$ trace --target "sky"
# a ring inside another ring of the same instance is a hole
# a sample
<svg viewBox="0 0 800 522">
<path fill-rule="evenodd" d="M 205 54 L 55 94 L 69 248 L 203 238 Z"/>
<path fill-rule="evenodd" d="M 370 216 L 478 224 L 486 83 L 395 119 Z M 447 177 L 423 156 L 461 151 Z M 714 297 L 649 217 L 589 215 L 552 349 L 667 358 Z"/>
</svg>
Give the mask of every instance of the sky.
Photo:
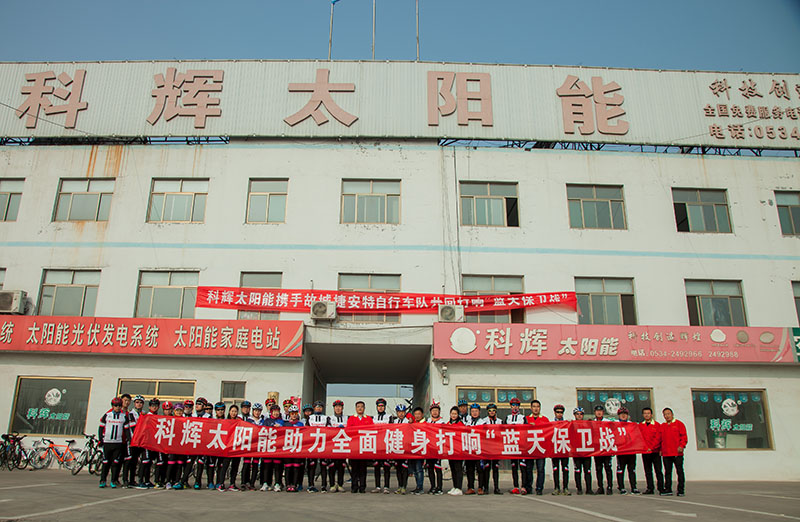
<svg viewBox="0 0 800 522">
<path fill-rule="evenodd" d="M 471 0 L 420 0 L 420 60 L 428 61 L 546 64 L 641 68 L 800 73 L 800 0 L 674 0 L 670 2 L 615 1 Z M 232 0 L 228 2 L 197 0 L 118 2 L 83 0 L 78 2 L 5 0 L 0 38 L 0 61 L 190 60 L 197 59 L 327 59 L 331 0 Z M 375 58 L 379 60 L 415 60 L 415 0 L 376 0 L 377 9 Z M 372 24 L 372 0 L 339 0 L 334 10 L 333 60 L 371 60 Z"/>
</svg>

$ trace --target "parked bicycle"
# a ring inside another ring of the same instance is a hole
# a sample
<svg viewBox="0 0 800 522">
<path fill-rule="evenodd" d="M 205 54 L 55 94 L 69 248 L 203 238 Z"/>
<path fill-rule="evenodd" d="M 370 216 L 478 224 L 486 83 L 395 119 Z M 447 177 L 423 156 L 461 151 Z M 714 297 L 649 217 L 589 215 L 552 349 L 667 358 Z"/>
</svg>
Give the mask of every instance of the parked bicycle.
<svg viewBox="0 0 800 522">
<path fill-rule="evenodd" d="M 103 454 L 102 450 L 98 445 L 97 436 L 90 434 L 83 434 L 87 439 L 86 443 L 76 460 L 75 464 L 71 469 L 72 475 L 77 475 L 83 467 L 87 467 L 87 471 L 91 474 L 95 474 L 101 469 Z"/>
<path fill-rule="evenodd" d="M 70 470 L 77 464 L 78 458 L 82 453 L 81 450 L 73 450 L 73 445 L 76 440 L 67 440 L 65 445 L 55 444 L 51 439 L 41 438 L 41 444 L 48 444 L 44 447 L 38 446 L 28 460 L 30 464 L 34 469 L 43 469 L 49 467 L 55 459 L 61 465 Z"/>
<path fill-rule="evenodd" d="M 24 469 L 28 463 L 28 453 L 21 442 L 25 435 L 20 436 L 18 433 L 8 433 L 2 435 L 2 446 L 0 446 L 0 466 L 5 465 L 9 470 L 18 469 Z"/>
</svg>

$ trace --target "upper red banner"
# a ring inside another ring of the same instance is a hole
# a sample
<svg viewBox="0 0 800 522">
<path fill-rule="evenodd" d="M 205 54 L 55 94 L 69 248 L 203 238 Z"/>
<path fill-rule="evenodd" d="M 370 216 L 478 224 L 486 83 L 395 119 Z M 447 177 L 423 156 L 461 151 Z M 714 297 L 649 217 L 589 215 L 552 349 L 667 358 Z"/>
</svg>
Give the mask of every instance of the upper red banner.
<svg viewBox="0 0 800 522">
<path fill-rule="evenodd" d="M 301 357 L 303 349 L 303 323 L 298 321 L 214 320 L 37 316 L 8 315 L 0 319 L 0 351 L 28 351 L 152 355 L 243 356 L 272 357 Z"/>
<path fill-rule="evenodd" d="M 434 328 L 434 358 L 444 360 L 490 360 L 581 361 L 708 362 L 795 363 L 791 328 L 757 327 L 640 326 L 614 325 L 503 324 L 435 323 Z"/>
<path fill-rule="evenodd" d="M 454 295 L 411 293 L 379 293 L 334 291 L 221 287 L 201 287 L 197 288 L 196 307 L 218 308 L 243 310 L 289 312 L 308 312 L 313 301 L 326 301 L 335 303 L 338 311 L 344 313 L 437 313 L 438 305 L 463 305 L 466 312 L 498 311 L 525 308 L 561 305 L 576 309 L 576 292 L 559 292 L 528 294 L 469 296 Z"/>
<path fill-rule="evenodd" d="M 346 428 L 318 427 L 262 426 L 239 420 L 223 420 L 188 417 L 169 417 L 146 414 L 139 417 L 131 445 L 169 454 L 200 455 L 233 457 L 252 456 L 287 458 L 332 458 L 391 459 L 396 458 L 505 459 L 602 456 L 606 455 L 646 453 L 650 451 L 636 423 L 577 421 L 564 421 L 535 425 L 510 425 L 500 424 L 472 426 L 424 423 L 405 424 L 377 424 Z"/>
</svg>

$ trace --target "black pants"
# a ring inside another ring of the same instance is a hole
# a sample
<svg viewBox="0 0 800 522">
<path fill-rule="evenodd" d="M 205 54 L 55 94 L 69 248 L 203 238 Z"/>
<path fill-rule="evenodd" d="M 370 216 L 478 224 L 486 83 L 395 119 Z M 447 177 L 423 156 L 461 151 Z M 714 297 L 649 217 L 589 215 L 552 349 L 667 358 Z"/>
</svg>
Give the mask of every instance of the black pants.
<svg viewBox="0 0 800 522">
<path fill-rule="evenodd" d="M 553 458 L 552 461 L 554 485 L 556 490 L 562 489 L 566 490 L 568 489 L 569 475 L 569 457 L 563 457 L 561 458 Z M 559 471 L 561 471 L 561 477 L 559 477 Z"/>
<path fill-rule="evenodd" d="M 234 458 L 230 458 L 230 467 L 231 471 L 230 476 L 230 484 L 235 487 L 236 484 L 236 479 L 237 479 L 240 467 L 241 459 L 239 456 Z"/>
<path fill-rule="evenodd" d="M 409 475 L 408 464 L 406 460 L 395 460 L 395 466 L 398 483 L 398 488 L 406 488 L 408 480 Z"/>
<path fill-rule="evenodd" d="M 476 472 L 480 467 L 480 461 L 476 460 L 467 460 L 465 466 L 466 470 L 467 486 L 468 489 L 475 489 L 475 478 Z"/>
<path fill-rule="evenodd" d="M 140 461 L 137 474 L 138 479 L 138 483 L 147 483 L 150 479 L 150 472 L 152 464 L 152 456 L 157 453 L 149 450 L 141 448 Z"/>
<path fill-rule="evenodd" d="M 321 464 L 321 459 L 306 459 L 306 468 L 308 480 L 308 484 L 309 488 L 315 487 L 315 479 L 316 471 L 318 464 Z M 324 465 L 321 465 L 321 471 L 322 487 L 326 489 L 327 483 L 327 475 L 326 470 Z"/>
<path fill-rule="evenodd" d="M 607 479 L 607 484 L 609 488 L 613 487 L 611 457 L 609 456 L 596 456 L 594 458 L 595 472 L 599 488 L 604 488 L 603 472 L 605 471 L 605 475 Z"/>
<path fill-rule="evenodd" d="M 284 459 L 283 465 L 285 472 L 285 478 L 286 486 L 296 488 L 302 481 L 303 470 L 302 463 L 302 459 L 290 458 L 292 459 Z"/>
<path fill-rule="evenodd" d="M 464 470 L 464 461 L 460 460 L 449 460 L 449 464 L 450 468 L 453 485 L 454 488 L 461 490 L 463 486 Z"/>
<path fill-rule="evenodd" d="M 679 455 L 681 456 L 663 457 L 664 469 L 664 489 L 667 493 L 672 491 L 672 471 L 674 465 L 677 475 L 677 493 L 685 493 L 685 479 L 683 463 L 684 459 L 683 455 Z"/>
<path fill-rule="evenodd" d="M 267 463 L 261 462 L 264 470 L 264 482 L 270 486 L 276 485 L 283 486 L 283 461 L 279 459 L 265 459 Z"/>
<path fill-rule="evenodd" d="M 491 477 L 494 482 L 494 487 L 495 491 L 499 491 L 499 470 L 500 460 L 486 460 L 482 462 L 482 481 L 484 491 L 488 491 L 490 480 L 490 474 L 491 472 Z"/>
<path fill-rule="evenodd" d="M 217 457 L 216 464 L 216 478 L 215 483 L 217 487 L 224 486 L 228 469 L 230 465 L 230 458 L 222 457 Z"/>
<path fill-rule="evenodd" d="M 662 463 L 660 454 L 656 452 L 652 453 L 647 453 L 642 455 L 643 464 L 648 491 L 663 491 L 664 485 L 664 478 L 662 470 Z M 653 474 L 654 469 L 655 471 L 657 489 L 654 489 Z"/>
<path fill-rule="evenodd" d="M 136 484 L 137 474 L 137 465 L 143 452 L 143 448 L 132 446 L 128 446 L 129 457 L 125 462 L 125 471 L 123 479 L 132 484 Z"/>
<path fill-rule="evenodd" d="M 537 476 L 535 489 L 538 492 L 542 491 L 544 487 L 545 471 L 545 458 L 540 458 L 536 459 L 526 459 L 523 482 L 523 486 L 529 495 L 533 490 L 533 474 L 535 470 Z"/>
<path fill-rule="evenodd" d="M 154 454 L 155 468 L 154 481 L 156 484 L 163 485 L 165 482 L 167 463 L 166 461 L 167 455 L 163 453 L 158 452 Z"/>
<path fill-rule="evenodd" d="M 514 488 L 519 488 L 520 485 L 519 480 L 519 473 L 521 464 L 524 464 L 524 460 L 520 459 L 513 459 L 511 462 L 512 475 L 513 485 Z M 524 475 L 524 465 L 522 469 Z"/>
<path fill-rule="evenodd" d="M 121 443 L 103 443 L 103 461 L 100 482 L 106 482 L 108 475 L 109 469 L 111 469 L 111 479 L 113 483 L 118 483 L 121 464 L 124 458 L 125 444 Z"/>
<path fill-rule="evenodd" d="M 440 459 L 427 459 L 426 463 L 431 489 L 435 491 L 441 491 L 443 487 L 443 473 L 441 461 Z"/>
<path fill-rule="evenodd" d="M 573 457 L 573 463 L 575 471 L 575 482 L 577 491 L 582 491 L 582 484 L 581 475 L 583 475 L 587 493 L 592 494 L 591 457 Z"/>
<path fill-rule="evenodd" d="M 207 481 L 209 485 L 216 485 L 215 480 L 215 471 L 220 457 L 209 456 L 205 458 L 205 469 L 206 473 Z"/>
<path fill-rule="evenodd" d="M 390 486 L 390 479 L 391 465 L 390 461 L 386 460 L 378 460 L 373 463 L 374 468 L 375 488 L 381 488 L 381 476 L 383 473 L 384 481 L 384 487 L 389 488 Z"/>
<path fill-rule="evenodd" d="M 329 466 L 328 470 L 329 476 L 329 481 L 331 488 L 335 485 L 342 487 L 344 482 L 345 460 L 341 459 L 332 459 Z"/>
<path fill-rule="evenodd" d="M 636 465 L 636 457 L 635 453 L 630 455 L 617 455 L 616 459 L 617 463 L 617 481 L 619 489 L 624 489 L 624 479 L 625 471 L 627 468 L 627 471 L 630 487 L 632 491 L 637 489 L 635 469 Z"/>
<path fill-rule="evenodd" d="M 366 486 L 367 469 L 369 461 L 364 459 L 350 459 L 351 479 L 351 490 L 354 492 L 365 492 Z"/>
</svg>

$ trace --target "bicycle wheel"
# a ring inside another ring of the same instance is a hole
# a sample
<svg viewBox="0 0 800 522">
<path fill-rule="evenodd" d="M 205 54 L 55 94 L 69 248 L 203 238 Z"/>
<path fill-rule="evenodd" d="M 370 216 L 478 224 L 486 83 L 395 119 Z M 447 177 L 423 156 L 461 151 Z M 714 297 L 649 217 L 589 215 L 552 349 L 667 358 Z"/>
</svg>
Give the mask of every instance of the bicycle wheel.
<svg viewBox="0 0 800 522">
<path fill-rule="evenodd" d="M 64 456 L 63 464 L 65 468 L 73 472 L 73 475 L 78 473 L 73 470 L 77 467 L 79 458 L 82 456 L 82 451 L 77 449 L 73 451 L 71 450 L 65 453 Z"/>
<path fill-rule="evenodd" d="M 29 462 L 32 468 L 37 469 L 43 469 L 49 467 L 52 459 L 52 455 L 48 447 L 35 449 L 30 455 Z"/>
<path fill-rule="evenodd" d="M 9 470 L 12 470 L 19 467 L 22 460 L 23 454 L 23 448 L 19 445 L 9 446 L 7 453 L 7 459 L 6 463 Z"/>
<path fill-rule="evenodd" d="M 89 456 L 88 452 L 84 451 L 80 451 L 78 456 L 75 460 L 75 465 L 71 469 L 72 475 L 77 475 L 88 462 L 88 458 Z"/>
<path fill-rule="evenodd" d="M 18 453 L 20 457 L 16 463 L 16 468 L 20 470 L 24 469 L 28 466 L 29 462 L 29 456 L 32 450 L 28 450 L 24 448 L 24 447 L 20 445 Z"/>
<path fill-rule="evenodd" d="M 103 455 L 102 450 L 95 450 L 89 461 L 88 468 L 89 473 L 93 475 L 97 475 L 101 472 Z"/>
</svg>

